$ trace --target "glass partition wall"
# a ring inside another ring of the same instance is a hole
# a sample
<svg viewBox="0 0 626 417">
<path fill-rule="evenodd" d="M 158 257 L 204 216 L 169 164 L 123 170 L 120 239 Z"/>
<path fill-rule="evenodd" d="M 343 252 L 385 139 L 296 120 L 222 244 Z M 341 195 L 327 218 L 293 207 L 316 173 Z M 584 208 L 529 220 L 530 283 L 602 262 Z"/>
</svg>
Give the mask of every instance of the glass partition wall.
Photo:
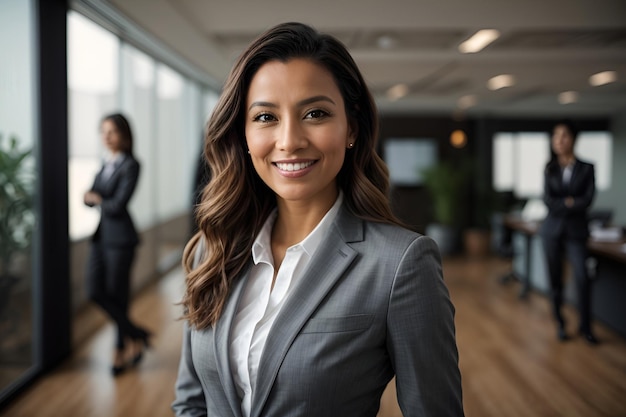
<svg viewBox="0 0 626 417">
<path fill-rule="evenodd" d="M 144 246 L 142 256 L 149 261 L 140 264 L 159 264 L 159 254 L 172 252 L 166 234 L 154 234 L 154 230 L 178 217 L 189 217 L 194 174 L 199 156 L 204 125 L 218 94 L 205 83 L 184 75 L 131 45 L 77 12 L 69 11 L 67 0 L 3 0 L 0 4 L 0 52 L 5 59 L 0 67 L 0 408 L 38 375 L 65 360 L 71 349 L 71 314 L 84 299 L 82 288 L 84 265 L 72 248 L 78 243 L 87 241 L 98 223 L 97 213 L 83 208 L 82 197 L 102 163 L 103 150 L 98 133 L 101 117 L 112 112 L 123 112 L 130 119 L 135 137 L 135 152 L 142 165 L 142 175 L 130 208 L 142 234 L 149 234 L 145 241 L 157 243 Z"/>
<path fill-rule="evenodd" d="M 38 168 L 36 161 L 37 133 L 37 121 L 35 97 L 34 43 L 34 7 L 32 1 L 7 0 L 0 2 L 0 40 L 12 40 L 0 42 L 0 56 L 11 58 L 3 60 L 0 66 L 0 398 L 25 376 L 35 364 L 35 317 L 33 305 L 34 261 L 34 229 L 38 220 L 37 216 L 35 192 Z"/>
<path fill-rule="evenodd" d="M 67 46 L 69 110 L 68 164 L 69 174 L 68 195 L 72 268 L 72 304 L 75 312 L 87 305 L 84 287 L 84 274 L 89 238 L 94 232 L 99 221 L 98 212 L 85 206 L 82 197 L 102 165 L 105 152 L 99 134 L 101 119 L 111 113 L 123 113 L 130 122 L 134 141 L 134 155 L 140 164 L 140 174 L 136 190 L 129 204 L 129 211 L 142 238 L 133 270 L 132 287 L 138 289 L 179 262 L 183 247 L 190 234 L 195 172 L 200 153 L 205 123 L 215 101 L 216 93 L 204 85 L 136 47 L 77 11 L 69 11 L 67 17 L 68 35 Z"/>
</svg>

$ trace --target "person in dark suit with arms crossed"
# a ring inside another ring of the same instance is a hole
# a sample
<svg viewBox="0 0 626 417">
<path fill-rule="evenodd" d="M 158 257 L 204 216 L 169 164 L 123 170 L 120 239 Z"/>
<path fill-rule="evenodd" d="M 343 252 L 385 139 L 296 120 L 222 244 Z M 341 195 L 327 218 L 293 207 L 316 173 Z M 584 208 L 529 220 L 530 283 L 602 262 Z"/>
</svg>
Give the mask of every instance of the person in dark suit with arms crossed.
<svg viewBox="0 0 626 417">
<path fill-rule="evenodd" d="M 113 376 L 117 376 L 129 366 L 138 364 L 148 343 L 149 333 L 131 322 L 128 316 L 131 268 L 139 238 L 127 208 L 128 203 L 136 187 L 139 175 L 139 162 L 133 157 L 132 146 L 133 142 L 131 128 L 126 118 L 120 114 L 112 114 L 104 118 L 101 124 L 102 139 L 109 152 L 109 157 L 96 177 L 92 187 L 84 196 L 84 203 L 89 206 L 99 208 L 101 215 L 100 223 L 93 237 L 87 270 L 87 290 L 89 298 L 101 307 L 117 325 L 117 338 L 112 367 Z"/>
<path fill-rule="evenodd" d="M 548 209 L 548 214 L 541 226 L 541 234 L 547 262 L 552 294 L 553 312 L 557 325 L 557 338 L 562 341 L 567 339 L 566 324 L 561 312 L 563 297 L 563 256 L 566 252 L 573 270 L 577 288 L 580 317 L 579 332 L 590 344 L 596 344 L 597 340 L 591 329 L 590 304 L 590 291 L 591 287 L 586 267 L 587 251 L 587 240 L 589 235 L 587 214 L 595 193 L 595 182 L 594 165 L 577 159 L 574 153 L 574 146 L 578 131 L 571 121 L 564 120 L 557 123 L 553 129 L 551 144 L 554 156 L 546 167 L 544 175 L 544 194 L 543 199 Z"/>
</svg>

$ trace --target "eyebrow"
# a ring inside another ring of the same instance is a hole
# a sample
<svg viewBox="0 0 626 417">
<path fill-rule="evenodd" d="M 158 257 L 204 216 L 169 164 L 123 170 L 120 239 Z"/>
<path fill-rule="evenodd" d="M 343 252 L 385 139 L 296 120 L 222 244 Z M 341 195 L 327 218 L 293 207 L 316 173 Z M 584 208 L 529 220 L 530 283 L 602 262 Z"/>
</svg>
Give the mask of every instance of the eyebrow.
<svg viewBox="0 0 626 417">
<path fill-rule="evenodd" d="M 318 95 L 302 100 L 298 102 L 298 106 L 302 106 L 310 104 L 321 101 L 331 102 L 333 105 L 336 105 L 335 101 L 333 101 L 330 97 L 322 95 Z M 253 102 L 249 107 L 248 111 L 254 107 L 266 107 L 277 108 L 278 106 L 274 103 L 262 101 Z"/>
</svg>

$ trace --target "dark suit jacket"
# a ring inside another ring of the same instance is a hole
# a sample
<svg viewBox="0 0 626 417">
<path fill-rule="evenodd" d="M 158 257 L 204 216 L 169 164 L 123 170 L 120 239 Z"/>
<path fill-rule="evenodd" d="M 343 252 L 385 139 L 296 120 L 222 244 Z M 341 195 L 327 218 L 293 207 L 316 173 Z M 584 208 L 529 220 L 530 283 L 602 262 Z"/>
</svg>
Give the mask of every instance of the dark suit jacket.
<svg viewBox="0 0 626 417">
<path fill-rule="evenodd" d="M 102 197 L 100 222 L 93 239 L 98 240 L 104 245 L 113 246 L 132 246 L 137 245 L 139 241 L 137 233 L 127 207 L 128 203 L 134 192 L 139 177 L 139 163 L 130 155 L 124 155 L 109 178 L 105 180 L 102 176 L 104 168 L 97 174 L 91 190 L 99 193 Z"/>
<path fill-rule="evenodd" d="M 548 213 L 541 227 L 541 234 L 546 237 L 557 237 L 567 233 L 567 237 L 578 239 L 586 239 L 589 235 L 587 214 L 595 193 L 595 182 L 594 165 L 577 159 L 568 185 L 563 184 L 561 168 L 556 160 L 547 164 L 544 175 L 544 194 L 543 199 L 548 209 Z M 570 207 L 565 206 L 565 199 L 568 195 L 574 198 L 574 205 Z"/>
<path fill-rule="evenodd" d="M 460 376 L 454 326 L 454 309 L 442 277 L 441 260 L 436 244 L 429 238 L 396 226 L 364 221 L 350 214 L 344 206 L 303 275 L 287 298 L 270 332 L 260 361 L 251 410 L 251 417 L 375 417 L 382 392 L 395 373 L 399 403 L 405 417 L 463 417 Z M 230 369 L 229 348 L 232 323 L 249 274 L 247 269 L 234 284 L 221 318 L 214 327 L 198 330 L 185 326 L 183 345 L 173 408 L 178 416 L 241 417 L 241 404 Z"/>
</svg>

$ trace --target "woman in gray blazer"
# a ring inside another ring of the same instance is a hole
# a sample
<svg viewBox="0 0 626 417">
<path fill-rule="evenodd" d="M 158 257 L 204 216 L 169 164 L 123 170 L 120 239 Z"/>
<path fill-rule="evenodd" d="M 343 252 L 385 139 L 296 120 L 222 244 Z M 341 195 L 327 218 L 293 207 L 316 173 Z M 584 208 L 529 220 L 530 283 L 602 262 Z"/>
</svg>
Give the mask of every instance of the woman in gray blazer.
<svg viewBox="0 0 626 417">
<path fill-rule="evenodd" d="M 117 376 L 126 369 L 128 365 L 137 365 L 142 358 L 143 351 L 148 345 L 149 333 L 133 323 L 128 316 L 128 311 L 130 284 L 130 273 L 136 247 L 139 241 L 138 236 L 127 208 L 128 203 L 134 192 L 139 177 L 139 165 L 132 152 L 132 131 L 126 118 L 120 114 L 112 114 L 104 118 L 101 124 L 101 133 L 103 141 L 109 152 L 109 157 L 96 177 L 92 187 L 84 196 L 84 203 L 89 206 L 99 208 L 101 217 L 98 227 L 92 239 L 92 244 L 87 266 L 87 290 L 89 298 L 101 307 L 117 325 L 117 336 L 112 368 L 113 375 Z"/>
<path fill-rule="evenodd" d="M 186 323 L 173 409 L 178 416 L 258 417 L 336 416 L 375 417 L 385 385 L 395 376 L 399 403 L 404 416 L 463 416 L 461 385 L 454 325 L 454 309 L 442 277 L 440 254 L 433 240 L 404 228 L 391 212 L 388 196 L 388 170 L 376 153 L 377 115 L 374 102 L 357 67 L 344 46 L 334 38 L 296 22 L 278 25 L 257 38 L 240 57 L 231 73 L 208 125 L 204 152 L 212 173 L 197 212 L 200 231 L 185 248 L 186 290 L 182 301 Z"/>
</svg>

